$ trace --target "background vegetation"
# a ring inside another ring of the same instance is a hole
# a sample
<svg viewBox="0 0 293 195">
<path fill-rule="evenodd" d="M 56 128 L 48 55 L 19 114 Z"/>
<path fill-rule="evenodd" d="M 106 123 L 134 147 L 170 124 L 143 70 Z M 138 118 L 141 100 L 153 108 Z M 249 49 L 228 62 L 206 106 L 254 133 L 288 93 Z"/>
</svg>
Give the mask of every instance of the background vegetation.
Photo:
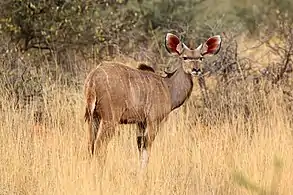
<svg viewBox="0 0 293 195">
<path fill-rule="evenodd" d="M 148 0 L 8 0 L 0 2 L 0 154 L 0 194 L 202 194 L 290 194 L 292 179 L 292 112 L 293 90 L 292 74 L 293 38 L 293 3 L 289 0 L 181 0 Z M 103 175 L 96 160 L 89 161 L 86 153 L 87 135 L 83 118 L 84 101 L 83 96 L 83 83 L 87 73 L 103 60 L 118 60 L 135 67 L 141 62 L 153 66 L 159 74 L 163 69 L 172 69 L 174 63 L 182 63 L 175 58 L 168 56 L 164 47 L 164 37 L 167 32 L 173 32 L 180 36 L 186 44 L 193 48 L 210 36 L 216 34 L 221 34 L 223 38 L 222 49 L 218 55 L 204 62 L 203 67 L 204 75 L 194 79 L 195 85 L 191 98 L 184 106 L 171 114 L 154 144 L 154 149 L 148 171 L 144 178 L 139 172 L 137 154 L 133 126 L 119 126 L 122 133 L 113 140 L 109 147 L 108 163 Z"/>
</svg>

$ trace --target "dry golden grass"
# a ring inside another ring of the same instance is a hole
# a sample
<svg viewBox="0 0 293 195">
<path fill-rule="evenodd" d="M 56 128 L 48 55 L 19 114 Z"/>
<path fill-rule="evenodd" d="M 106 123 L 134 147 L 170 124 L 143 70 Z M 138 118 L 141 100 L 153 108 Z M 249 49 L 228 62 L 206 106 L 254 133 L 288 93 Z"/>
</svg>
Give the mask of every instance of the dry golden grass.
<svg viewBox="0 0 293 195">
<path fill-rule="evenodd" d="M 96 159 L 89 159 L 87 155 L 87 136 L 86 125 L 83 120 L 84 104 L 82 91 L 69 89 L 65 90 L 59 90 L 55 91 L 44 106 L 46 115 L 44 124 L 38 127 L 34 126 L 33 119 L 34 104 L 27 108 L 17 109 L 12 109 L 13 102 L 6 97 L 4 91 L 1 96 L 0 117 L 0 194 L 34 194 L 38 195 L 43 194 L 157 194 L 253 194 L 253 192 L 240 185 L 247 185 L 251 182 L 268 192 L 276 191 L 280 194 L 290 194 L 293 190 L 293 163 L 292 158 L 293 150 L 292 125 L 280 92 L 276 91 L 267 96 L 264 95 L 250 100 L 255 103 L 259 100 L 267 103 L 265 110 L 254 108 L 248 121 L 239 113 L 235 112 L 231 119 L 203 124 L 198 116 L 198 111 L 191 105 L 186 109 L 181 108 L 171 114 L 161 128 L 160 132 L 155 141 L 149 165 L 145 173 L 140 172 L 134 126 L 122 126 L 118 128 L 122 134 L 116 136 L 109 145 L 107 163 L 102 176 L 102 172 Z M 282 171 L 275 173 L 274 159 L 277 155 L 283 164 Z M 249 181 L 241 181 L 239 174 L 240 171 Z M 247 132 L 256 131 L 249 139 Z M 272 179 L 277 181 L 271 185 Z"/>
</svg>

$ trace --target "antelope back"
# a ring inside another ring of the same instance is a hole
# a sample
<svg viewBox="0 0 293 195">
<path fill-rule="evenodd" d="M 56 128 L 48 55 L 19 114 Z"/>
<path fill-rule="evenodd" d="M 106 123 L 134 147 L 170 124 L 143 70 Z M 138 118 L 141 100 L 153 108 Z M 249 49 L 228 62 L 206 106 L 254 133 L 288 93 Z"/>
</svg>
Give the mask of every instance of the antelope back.
<svg viewBox="0 0 293 195">
<path fill-rule="evenodd" d="M 152 69 L 142 70 L 131 68 L 120 63 L 104 63 L 104 64 L 92 72 L 91 72 L 86 81 L 86 97 L 88 93 L 96 99 L 95 105 L 102 118 L 107 118 L 111 117 L 115 119 L 119 118 L 123 112 L 122 120 L 126 120 L 135 121 L 146 116 L 150 111 L 154 109 L 154 115 L 163 115 L 166 111 L 170 110 L 170 102 L 166 84 L 162 80 L 160 76 L 155 74 Z"/>
</svg>

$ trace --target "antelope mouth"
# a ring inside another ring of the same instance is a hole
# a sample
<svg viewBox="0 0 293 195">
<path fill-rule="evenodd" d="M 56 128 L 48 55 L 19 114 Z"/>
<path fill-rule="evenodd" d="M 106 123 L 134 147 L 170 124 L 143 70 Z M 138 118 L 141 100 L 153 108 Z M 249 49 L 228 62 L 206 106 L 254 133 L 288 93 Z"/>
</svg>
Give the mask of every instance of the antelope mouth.
<svg viewBox="0 0 293 195">
<path fill-rule="evenodd" d="M 202 74 L 202 70 L 199 68 L 193 68 L 191 72 L 192 76 L 198 76 Z"/>
</svg>

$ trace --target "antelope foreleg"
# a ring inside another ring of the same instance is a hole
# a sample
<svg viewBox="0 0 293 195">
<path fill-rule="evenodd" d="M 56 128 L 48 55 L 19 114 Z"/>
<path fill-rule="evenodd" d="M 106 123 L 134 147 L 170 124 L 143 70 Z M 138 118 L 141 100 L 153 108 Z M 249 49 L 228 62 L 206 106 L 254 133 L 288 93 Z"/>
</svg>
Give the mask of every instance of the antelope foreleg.
<svg viewBox="0 0 293 195">
<path fill-rule="evenodd" d="M 157 134 L 157 126 L 153 124 L 150 125 L 149 124 L 143 136 L 143 143 L 141 153 L 141 167 L 144 168 L 146 167 L 149 161 L 150 153 L 151 155 L 151 150 L 153 142 L 154 141 Z"/>
</svg>

